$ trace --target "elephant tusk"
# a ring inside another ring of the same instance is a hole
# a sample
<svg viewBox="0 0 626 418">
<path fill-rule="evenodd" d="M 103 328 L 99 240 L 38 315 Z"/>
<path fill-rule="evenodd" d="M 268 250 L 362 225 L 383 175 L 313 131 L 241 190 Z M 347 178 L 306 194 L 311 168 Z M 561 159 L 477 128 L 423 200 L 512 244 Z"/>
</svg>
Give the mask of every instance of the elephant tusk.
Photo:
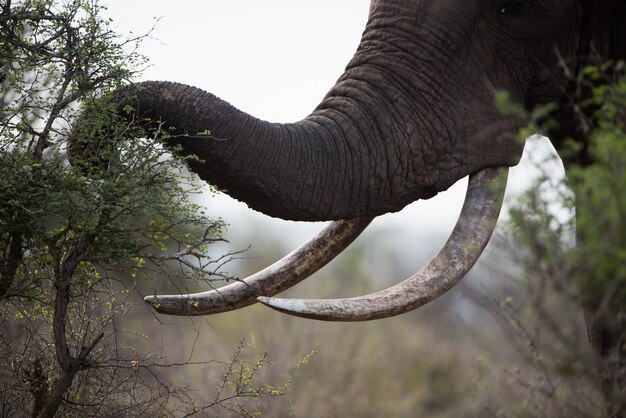
<svg viewBox="0 0 626 418">
<path fill-rule="evenodd" d="M 488 168 L 470 176 L 466 197 L 461 213 L 454 229 L 445 245 L 433 259 L 421 270 L 403 282 L 379 292 L 359 297 L 343 299 L 284 299 L 265 297 L 259 297 L 260 302 L 282 312 L 306 318 L 330 321 L 363 321 L 391 317 L 417 308 L 437 298 L 458 283 L 477 261 L 488 242 L 496 225 L 503 199 L 508 172 L 508 168 Z"/>
<path fill-rule="evenodd" d="M 345 249 L 369 224 L 373 218 L 358 218 L 350 220 L 334 221 L 316 235 L 291 253 L 275 263 L 241 281 L 216 289 L 201 293 L 182 295 L 157 295 L 145 297 L 144 301 L 153 307 L 157 312 L 165 314 L 187 316 L 193 316 L 213 314 L 233 310 L 253 304 L 257 302 L 257 297 L 261 295 L 274 295 L 298 283 L 317 271 Z"/>
</svg>

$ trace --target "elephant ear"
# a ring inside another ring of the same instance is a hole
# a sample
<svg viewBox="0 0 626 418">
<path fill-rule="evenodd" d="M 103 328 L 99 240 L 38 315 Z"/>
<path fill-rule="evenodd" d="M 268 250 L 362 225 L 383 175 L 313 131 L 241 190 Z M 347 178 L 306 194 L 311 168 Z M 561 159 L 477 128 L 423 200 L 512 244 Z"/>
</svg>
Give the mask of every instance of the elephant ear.
<svg viewBox="0 0 626 418">
<path fill-rule="evenodd" d="M 281 299 L 261 297 L 259 301 L 281 312 L 306 318 L 330 321 L 360 321 L 384 318 L 404 313 L 424 305 L 440 296 L 459 282 L 477 261 L 489 241 L 498 219 L 506 185 L 508 168 L 489 168 L 471 176 L 464 205 L 456 225 L 450 237 L 444 246 L 428 265 L 411 277 L 397 285 L 379 292 L 364 296 L 344 299 L 307 300 L 297 299 Z"/>
</svg>

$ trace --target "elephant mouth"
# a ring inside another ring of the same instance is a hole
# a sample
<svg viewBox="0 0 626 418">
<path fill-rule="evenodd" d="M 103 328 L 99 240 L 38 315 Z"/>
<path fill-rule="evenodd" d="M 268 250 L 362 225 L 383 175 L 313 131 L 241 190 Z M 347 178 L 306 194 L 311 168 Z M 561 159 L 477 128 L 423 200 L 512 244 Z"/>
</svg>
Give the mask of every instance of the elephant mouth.
<svg viewBox="0 0 626 418">
<path fill-rule="evenodd" d="M 376 293 L 348 299 L 323 299 L 313 300 L 271 298 L 276 294 L 304 280 L 331 260 L 347 247 L 371 222 L 372 218 L 361 218 L 334 222 L 296 250 L 274 264 L 243 280 L 208 292 L 184 295 L 157 295 L 145 297 L 145 301 L 162 314 L 189 316 L 213 314 L 241 308 L 259 301 L 264 304 L 284 313 L 307 318 L 330 321 L 363 321 L 390 317 L 418 308 L 440 296 L 459 282 L 477 261 L 490 239 L 498 219 L 506 186 L 508 169 L 503 167 L 484 169 L 470 176 L 467 193 L 458 221 L 449 238 L 437 255 L 422 269 L 401 283 Z"/>
</svg>

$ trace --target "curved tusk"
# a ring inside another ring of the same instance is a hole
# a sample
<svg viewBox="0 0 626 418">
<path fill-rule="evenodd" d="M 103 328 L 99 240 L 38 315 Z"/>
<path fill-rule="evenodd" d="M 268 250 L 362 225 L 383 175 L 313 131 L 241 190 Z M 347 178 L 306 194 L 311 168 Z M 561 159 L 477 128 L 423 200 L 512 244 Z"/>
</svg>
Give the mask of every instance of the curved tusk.
<svg viewBox="0 0 626 418">
<path fill-rule="evenodd" d="M 428 265 L 407 280 L 387 289 L 371 294 L 359 297 L 343 299 L 283 299 L 264 297 L 259 297 L 259 301 L 279 311 L 293 315 L 313 319 L 332 321 L 360 321 L 384 318 L 397 315 L 417 308 L 437 298 L 459 282 L 477 261 L 488 242 L 496 225 L 502 203 L 509 168 L 487 168 L 471 176 L 464 204 L 455 228 L 444 246 Z"/>
<path fill-rule="evenodd" d="M 193 316 L 213 314 L 233 310 L 253 304 L 257 302 L 257 297 L 261 295 L 274 295 L 300 282 L 321 268 L 341 252 L 369 225 L 373 218 L 358 218 L 350 220 L 337 221 L 330 224 L 307 242 L 294 251 L 270 266 L 238 282 L 213 290 L 200 293 L 184 295 L 157 295 L 145 297 L 144 301 L 150 305 L 159 313 L 174 315 Z"/>
</svg>

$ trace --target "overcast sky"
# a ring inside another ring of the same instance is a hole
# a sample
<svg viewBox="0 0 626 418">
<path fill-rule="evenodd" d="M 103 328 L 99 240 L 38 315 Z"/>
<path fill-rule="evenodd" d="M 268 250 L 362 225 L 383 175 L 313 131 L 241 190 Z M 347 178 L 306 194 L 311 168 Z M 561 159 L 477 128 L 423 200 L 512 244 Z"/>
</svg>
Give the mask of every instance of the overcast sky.
<svg viewBox="0 0 626 418">
<path fill-rule="evenodd" d="M 250 114 L 270 121 L 287 122 L 299 120 L 311 112 L 342 72 L 357 46 L 366 22 L 369 0 L 219 0 L 106 0 L 116 30 L 120 33 L 144 34 L 152 27 L 156 18 L 160 19 L 151 35 L 152 39 L 146 41 L 141 52 L 150 59 L 150 65 L 141 79 L 168 80 L 190 84 L 211 92 Z M 467 182 L 463 180 L 449 190 L 428 201 L 415 202 L 400 213 L 386 216 L 369 228 L 394 228 L 430 234 L 434 231 L 450 231 L 460 210 Z M 298 224 L 271 219 L 225 199 L 210 202 L 233 226 L 233 230 L 249 228 L 250 222 L 261 222 L 267 229 L 290 230 L 289 238 L 296 242 L 321 227 L 317 225 Z M 527 169 L 518 169 L 511 174 L 512 179 L 523 177 Z"/>
</svg>

